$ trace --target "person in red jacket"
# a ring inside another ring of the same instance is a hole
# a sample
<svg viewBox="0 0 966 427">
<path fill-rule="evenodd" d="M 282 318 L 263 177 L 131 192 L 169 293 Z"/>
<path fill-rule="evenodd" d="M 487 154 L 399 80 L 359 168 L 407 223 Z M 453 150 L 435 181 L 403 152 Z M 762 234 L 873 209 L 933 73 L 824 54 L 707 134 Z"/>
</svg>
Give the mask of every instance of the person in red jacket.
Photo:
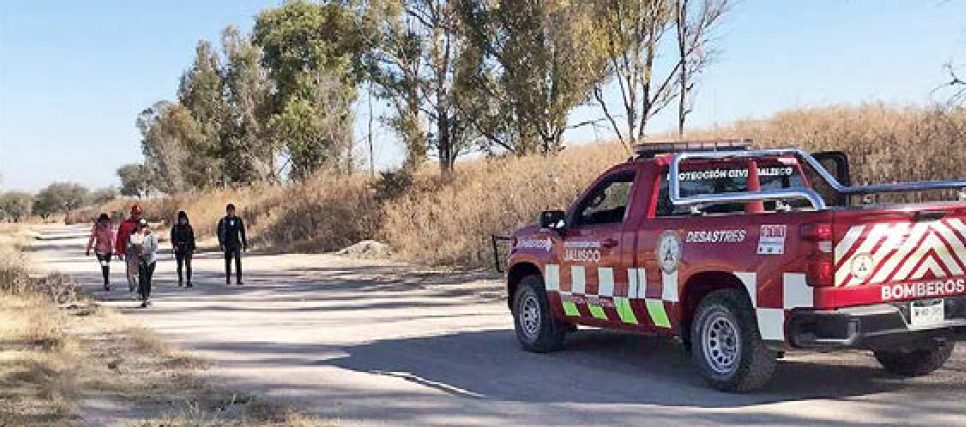
<svg viewBox="0 0 966 427">
<path fill-rule="evenodd" d="M 115 252 L 119 258 L 126 261 L 126 276 L 129 286 L 129 291 L 133 293 L 137 289 L 138 281 L 138 256 L 132 252 L 129 242 L 131 234 L 136 231 L 143 212 L 140 206 L 136 204 L 131 207 L 130 217 L 122 222 L 118 228 L 116 235 Z"/>
</svg>

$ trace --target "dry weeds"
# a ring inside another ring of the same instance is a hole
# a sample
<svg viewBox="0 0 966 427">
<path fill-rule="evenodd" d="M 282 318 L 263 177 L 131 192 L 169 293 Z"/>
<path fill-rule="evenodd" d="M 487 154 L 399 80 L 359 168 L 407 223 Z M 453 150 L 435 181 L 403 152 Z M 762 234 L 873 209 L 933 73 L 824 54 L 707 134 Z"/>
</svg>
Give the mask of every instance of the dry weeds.
<svg viewBox="0 0 966 427">
<path fill-rule="evenodd" d="M 249 224 L 255 241 L 277 250 L 331 251 L 367 238 L 388 242 L 394 253 L 408 260 L 431 265 L 487 266 L 491 261 L 489 235 L 509 233 L 521 225 L 534 222 L 538 212 L 547 208 L 565 209 L 600 172 L 629 156 L 617 143 L 572 146 L 556 157 L 484 158 L 460 162 L 451 181 L 440 180 L 431 166 L 415 175 L 410 185 L 402 188 L 398 197 L 382 197 L 373 189 L 377 182 L 363 177 L 337 178 L 321 175 L 297 185 L 207 191 L 142 202 L 151 217 L 170 219 L 178 209 L 187 209 L 200 233 L 209 237 L 225 203 L 235 200 Z M 763 120 L 742 120 L 729 125 L 693 132 L 688 137 L 751 137 L 764 146 L 799 146 L 811 151 L 844 150 L 851 157 L 853 180 L 857 184 L 962 178 L 966 159 L 966 110 L 892 106 L 878 103 L 855 106 L 835 106 L 785 111 Z M 880 201 L 910 201 L 951 197 L 951 193 L 882 197 Z M 129 207 L 130 200 L 112 203 L 107 210 L 122 211 Z"/>
<path fill-rule="evenodd" d="M 130 419 L 143 420 L 145 426 L 229 426 L 250 427 L 302 425 L 308 427 L 332 425 L 331 422 L 302 415 L 283 404 L 250 396 L 242 398 L 232 392 L 209 387 L 198 374 L 206 365 L 205 361 L 160 339 L 150 331 L 113 310 L 82 300 L 68 307 L 56 305 L 46 293 L 35 293 L 36 287 L 18 287 L 0 282 L 0 426 L 50 426 L 99 425 L 110 420 L 116 414 L 101 415 L 91 408 L 90 401 L 109 402 L 123 410 Z M 5 227 L 0 230 L 0 280 L 31 283 L 26 266 L 27 260 L 20 251 L 23 239 L 11 237 L 17 230 Z"/>
</svg>

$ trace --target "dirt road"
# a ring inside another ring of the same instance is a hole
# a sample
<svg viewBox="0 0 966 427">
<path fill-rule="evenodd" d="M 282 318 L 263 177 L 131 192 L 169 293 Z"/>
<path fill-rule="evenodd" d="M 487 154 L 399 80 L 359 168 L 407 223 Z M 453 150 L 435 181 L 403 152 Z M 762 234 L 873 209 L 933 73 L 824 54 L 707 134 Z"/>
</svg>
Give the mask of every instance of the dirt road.
<svg viewBox="0 0 966 427">
<path fill-rule="evenodd" d="M 214 363 L 208 374 L 213 382 L 263 395 L 288 399 L 304 410 L 341 420 L 344 424 L 446 426 L 493 425 L 627 425 L 674 426 L 738 425 L 966 425 L 966 344 L 962 345 L 945 369 L 924 379 L 906 380 L 887 375 L 867 354 L 793 355 L 780 362 L 775 379 L 765 391 L 751 395 L 730 395 L 709 390 L 692 370 L 686 356 L 670 340 L 586 329 L 569 337 L 566 350 L 545 356 L 518 351 L 499 281 L 492 276 L 427 272 L 393 262 L 356 260 L 332 255 L 247 255 L 245 286 L 226 286 L 220 273 L 224 262 L 211 252 L 196 258 L 196 288 L 178 288 L 170 253 L 162 255 L 156 275 L 155 306 L 142 311 L 128 297 L 120 262 L 113 264 L 114 292 L 100 291 L 98 263 L 83 255 L 83 228 L 47 228 L 35 248 L 35 256 L 45 267 L 74 275 L 90 292 Z"/>
</svg>

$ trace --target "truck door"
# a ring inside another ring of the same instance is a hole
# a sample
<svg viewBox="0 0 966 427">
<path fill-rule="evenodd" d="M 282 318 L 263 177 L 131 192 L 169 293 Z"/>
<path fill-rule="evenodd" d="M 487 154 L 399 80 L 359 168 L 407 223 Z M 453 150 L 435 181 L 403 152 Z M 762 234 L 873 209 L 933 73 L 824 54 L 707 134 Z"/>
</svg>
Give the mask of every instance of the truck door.
<svg viewBox="0 0 966 427">
<path fill-rule="evenodd" d="M 629 207 L 631 203 L 636 171 L 634 167 L 614 171 L 600 179 L 578 202 L 568 218 L 568 226 L 563 235 L 563 252 L 561 258 L 561 297 L 564 314 L 568 317 L 575 317 L 586 323 L 608 323 L 621 321 L 621 301 L 615 302 L 615 296 L 626 296 L 628 287 L 627 267 L 630 261 L 623 256 L 633 243 L 634 235 L 626 230 Z"/>
</svg>

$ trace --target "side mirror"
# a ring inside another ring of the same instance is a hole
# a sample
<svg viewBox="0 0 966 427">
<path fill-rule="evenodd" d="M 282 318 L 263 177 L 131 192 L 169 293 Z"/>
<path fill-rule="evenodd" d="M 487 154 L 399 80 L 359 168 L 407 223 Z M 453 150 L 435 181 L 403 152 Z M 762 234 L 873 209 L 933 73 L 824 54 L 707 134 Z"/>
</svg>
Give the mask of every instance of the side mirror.
<svg viewBox="0 0 966 427">
<path fill-rule="evenodd" d="M 544 211 L 540 213 L 539 222 L 541 228 L 560 230 L 565 228 L 565 219 L 566 215 L 565 212 L 557 210 L 552 210 L 550 211 Z"/>
</svg>

